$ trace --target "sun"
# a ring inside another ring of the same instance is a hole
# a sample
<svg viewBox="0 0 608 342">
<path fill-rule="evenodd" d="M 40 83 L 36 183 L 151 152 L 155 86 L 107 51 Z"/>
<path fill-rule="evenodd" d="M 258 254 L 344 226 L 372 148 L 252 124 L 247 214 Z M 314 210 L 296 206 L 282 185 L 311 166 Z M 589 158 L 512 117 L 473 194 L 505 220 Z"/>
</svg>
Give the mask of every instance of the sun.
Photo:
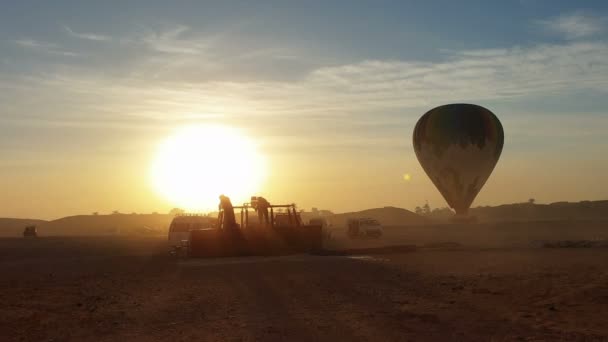
<svg viewBox="0 0 608 342">
<path fill-rule="evenodd" d="M 230 197 L 235 204 L 247 201 L 251 196 L 256 194 L 265 178 L 266 173 L 265 160 L 252 140 L 238 130 L 226 126 L 210 125 L 199 125 L 181 128 L 171 136 L 161 143 L 155 158 L 151 166 L 151 180 L 156 191 L 174 205 L 186 210 L 198 212 L 217 210 L 219 194 L 224 194 Z"/>
</svg>

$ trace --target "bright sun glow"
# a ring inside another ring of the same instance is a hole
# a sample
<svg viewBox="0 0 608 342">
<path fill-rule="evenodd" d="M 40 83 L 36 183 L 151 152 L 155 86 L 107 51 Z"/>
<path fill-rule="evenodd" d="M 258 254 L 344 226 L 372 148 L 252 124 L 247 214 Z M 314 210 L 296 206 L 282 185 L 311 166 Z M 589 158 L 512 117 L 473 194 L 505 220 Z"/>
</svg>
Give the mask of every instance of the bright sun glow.
<svg viewBox="0 0 608 342">
<path fill-rule="evenodd" d="M 179 130 L 161 144 L 151 169 L 151 177 L 156 190 L 174 205 L 189 211 L 205 211 L 216 210 L 219 202 L 218 195 L 224 194 L 230 197 L 235 205 L 248 200 L 250 195 L 255 195 L 264 180 L 265 172 L 265 162 L 263 157 L 257 152 L 255 144 L 249 139 L 238 131 L 224 126 L 210 126 L 206 125 L 187 127 Z"/>
</svg>

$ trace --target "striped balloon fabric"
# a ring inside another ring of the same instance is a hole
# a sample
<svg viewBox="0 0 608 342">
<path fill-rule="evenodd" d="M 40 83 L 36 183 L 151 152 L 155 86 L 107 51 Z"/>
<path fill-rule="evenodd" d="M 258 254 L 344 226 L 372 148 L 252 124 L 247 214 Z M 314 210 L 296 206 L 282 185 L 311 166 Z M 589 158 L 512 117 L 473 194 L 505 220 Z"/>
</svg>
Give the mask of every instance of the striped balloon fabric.
<svg viewBox="0 0 608 342">
<path fill-rule="evenodd" d="M 448 104 L 431 109 L 420 118 L 415 127 L 413 137 L 414 150 L 422 167 L 443 196 L 451 208 L 456 211 L 457 215 L 466 216 L 470 206 L 496 166 L 502 151 L 504 142 L 504 134 L 502 125 L 497 117 L 492 112 L 485 108 L 474 104 Z"/>
</svg>

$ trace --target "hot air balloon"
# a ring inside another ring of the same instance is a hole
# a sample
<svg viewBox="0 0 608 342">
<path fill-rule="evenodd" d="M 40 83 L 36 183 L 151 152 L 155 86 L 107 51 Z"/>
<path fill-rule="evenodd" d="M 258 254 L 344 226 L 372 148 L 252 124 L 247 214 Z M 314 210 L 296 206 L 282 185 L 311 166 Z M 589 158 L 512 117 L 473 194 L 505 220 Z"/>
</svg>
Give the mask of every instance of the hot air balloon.
<svg viewBox="0 0 608 342">
<path fill-rule="evenodd" d="M 471 204 L 489 177 L 498 161 L 501 154 L 504 142 L 504 135 L 503 128 L 498 118 L 489 110 L 481 106 L 470 104 L 448 104 L 431 109 L 420 118 L 415 127 L 413 137 L 414 150 L 419 161 L 424 170 L 448 203 L 456 212 L 457 217 L 466 217 Z"/>
</svg>

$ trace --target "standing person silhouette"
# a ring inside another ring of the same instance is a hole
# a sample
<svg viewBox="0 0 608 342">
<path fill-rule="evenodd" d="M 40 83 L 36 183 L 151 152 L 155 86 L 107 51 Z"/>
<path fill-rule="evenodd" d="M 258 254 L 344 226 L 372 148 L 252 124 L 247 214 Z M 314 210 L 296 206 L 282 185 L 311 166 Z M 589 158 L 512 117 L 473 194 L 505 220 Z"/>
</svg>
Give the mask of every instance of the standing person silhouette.
<svg viewBox="0 0 608 342">
<path fill-rule="evenodd" d="M 270 203 L 263 197 L 258 197 L 257 202 L 257 211 L 260 224 L 263 224 L 267 226 L 270 224 L 269 219 L 269 215 L 268 210 L 270 206 Z"/>
</svg>

